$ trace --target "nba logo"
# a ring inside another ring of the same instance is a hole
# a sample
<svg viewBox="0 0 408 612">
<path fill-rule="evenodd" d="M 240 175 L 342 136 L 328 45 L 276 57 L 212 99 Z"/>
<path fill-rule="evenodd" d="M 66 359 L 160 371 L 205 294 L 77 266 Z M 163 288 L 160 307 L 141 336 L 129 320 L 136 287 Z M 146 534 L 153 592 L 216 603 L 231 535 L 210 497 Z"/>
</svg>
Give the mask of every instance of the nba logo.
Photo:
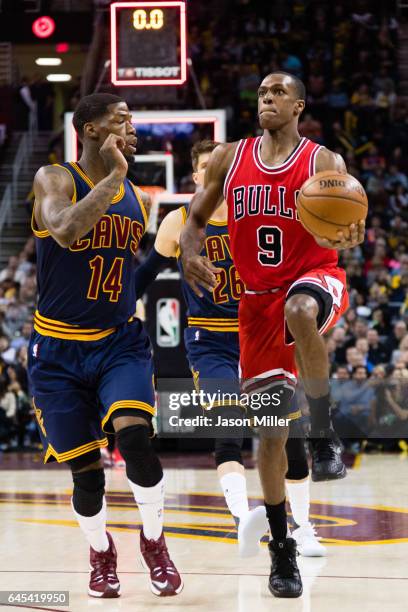
<svg viewBox="0 0 408 612">
<path fill-rule="evenodd" d="M 162 347 L 171 348 L 178 346 L 180 342 L 180 304 L 178 299 L 172 298 L 163 298 L 158 300 L 156 307 L 156 338 L 158 346 Z"/>
<path fill-rule="evenodd" d="M 38 343 L 37 343 L 33 345 L 32 354 L 34 358 L 35 356 L 35 359 L 38 355 Z"/>
</svg>

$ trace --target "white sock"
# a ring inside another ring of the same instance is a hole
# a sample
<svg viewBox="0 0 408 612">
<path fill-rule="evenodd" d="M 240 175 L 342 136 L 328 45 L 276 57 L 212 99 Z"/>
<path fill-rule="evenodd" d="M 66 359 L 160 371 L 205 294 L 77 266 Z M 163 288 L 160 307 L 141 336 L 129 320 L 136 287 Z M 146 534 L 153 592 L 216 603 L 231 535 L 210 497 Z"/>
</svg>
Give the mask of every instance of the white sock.
<svg viewBox="0 0 408 612">
<path fill-rule="evenodd" d="M 309 523 L 310 497 L 310 486 L 309 477 L 307 480 L 299 482 L 286 482 L 286 486 L 291 510 L 294 521 L 299 527 Z"/>
<path fill-rule="evenodd" d="M 247 493 L 246 480 L 245 476 L 237 472 L 231 472 L 224 475 L 220 478 L 220 484 L 223 491 L 228 508 L 233 516 L 240 518 L 249 512 L 248 498 Z"/>
<path fill-rule="evenodd" d="M 153 487 L 142 487 L 132 482 L 128 479 L 129 485 L 132 491 L 140 512 L 142 520 L 144 536 L 148 539 L 158 540 L 160 538 L 163 528 L 164 498 L 164 477 Z"/>
<path fill-rule="evenodd" d="M 96 515 L 89 517 L 82 516 L 76 511 L 71 500 L 71 505 L 75 516 L 88 542 L 93 549 L 98 552 L 106 551 L 109 547 L 109 542 L 106 533 L 106 501 L 104 495 L 102 509 Z"/>
</svg>

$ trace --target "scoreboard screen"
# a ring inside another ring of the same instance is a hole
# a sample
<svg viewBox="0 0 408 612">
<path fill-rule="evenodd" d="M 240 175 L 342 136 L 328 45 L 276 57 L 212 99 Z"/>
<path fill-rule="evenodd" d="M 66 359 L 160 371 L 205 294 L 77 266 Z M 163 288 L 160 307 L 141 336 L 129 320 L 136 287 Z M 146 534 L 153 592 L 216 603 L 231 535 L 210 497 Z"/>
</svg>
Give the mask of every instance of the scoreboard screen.
<svg viewBox="0 0 408 612">
<path fill-rule="evenodd" d="M 180 85 L 186 82 L 187 74 L 186 27 L 186 6 L 184 1 L 176 1 L 140 2 L 115 2 L 111 4 L 111 79 L 113 84 L 123 86 L 174 85 Z"/>
</svg>

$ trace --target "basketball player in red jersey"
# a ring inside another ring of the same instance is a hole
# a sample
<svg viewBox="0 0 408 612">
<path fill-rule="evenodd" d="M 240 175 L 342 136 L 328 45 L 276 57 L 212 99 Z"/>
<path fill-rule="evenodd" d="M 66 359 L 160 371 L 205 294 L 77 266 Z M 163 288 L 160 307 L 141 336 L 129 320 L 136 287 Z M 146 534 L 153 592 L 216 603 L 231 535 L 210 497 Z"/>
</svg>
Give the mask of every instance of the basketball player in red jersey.
<svg viewBox="0 0 408 612">
<path fill-rule="evenodd" d="M 221 145 L 212 153 L 206 174 L 205 189 L 194 197 L 180 243 L 185 277 L 197 294 L 201 294 L 198 284 L 208 288 L 215 287 L 217 268 L 199 254 L 203 245 L 206 224 L 223 195 L 228 203 L 228 225 L 234 262 L 246 288 L 239 310 L 241 365 L 244 392 L 279 391 L 282 399 L 278 408 L 268 408 L 275 414 L 290 416 L 289 406 L 299 370 L 311 409 L 311 445 L 314 481 L 345 477 L 345 467 L 341 459 L 339 444 L 331 427 L 328 358 L 322 334 L 335 324 L 348 307 L 345 272 L 337 266 L 337 250 L 354 247 L 364 240 L 364 221 L 350 226 L 348 232 L 339 232 L 337 241 L 315 238 L 304 229 L 297 217 L 296 197 L 303 183 L 313 174 L 326 170 L 347 173 L 344 161 L 340 156 L 298 134 L 298 120 L 305 106 L 305 87 L 298 78 L 282 71 L 265 76 L 258 91 L 258 113 L 263 136 Z M 272 538 L 269 546 L 272 562 L 269 589 L 277 597 L 299 597 L 303 590 L 296 560 L 296 542 L 287 536 L 284 481 L 287 468 L 285 449 L 288 427 L 281 427 L 272 437 L 266 428 L 259 429 L 260 439 L 258 466 Z"/>
</svg>

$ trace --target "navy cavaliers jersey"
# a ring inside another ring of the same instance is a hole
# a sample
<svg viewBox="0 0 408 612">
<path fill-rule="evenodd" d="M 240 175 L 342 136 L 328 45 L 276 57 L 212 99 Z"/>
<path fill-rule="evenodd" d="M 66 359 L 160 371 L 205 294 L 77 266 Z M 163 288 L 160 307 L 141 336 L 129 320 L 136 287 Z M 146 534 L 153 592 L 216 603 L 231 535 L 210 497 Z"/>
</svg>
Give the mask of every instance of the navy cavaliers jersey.
<svg viewBox="0 0 408 612">
<path fill-rule="evenodd" d="M 38 333 L 58 338 L 78 340 L 96 340 L 107 336 L 119 325 L 129 320 L 135 312 L 136 298 L 133 279 L 135 267 L 135 254 L 147 224 L 147 215 L 138 190 L 129 180 L 125 179 L 109 208 L 89 233 L 78 240 L 68 248 L 62 248 L 47 231 L 38 231 L 33 213 L 32 229 L 36 237 L 37 259 L 37 273 L 39 296 L 38 308 L 34 318 L 34 327 Z M 76 162 L 60 164 L 70 174 L 74 185 L 73 206 L 87 195 L 94 185 Z"/>
<path fill-rule="evenodd" d="M 194 327 L 198 327 L 213 331 L 225 332 L 230 331 L 238 332 L 238 307 L 240 298 L 244 290 L 244 286 L 237 272 L 231 256 L 229 235 L 226 222 L 210 220 L 206 228 L 206 239 L 201 255 L 206 257 L 220 270 L 217 276 L 217 285 L 211 292 L 202 287 L 203 297 L 198 297 L 184 279 L 181 260 L 178 256 L 178 263 L 182 280 L 182 288 L 187 307 L 188 325 Z M 187 217 L 187 205 L 181 207 L 184 223 Z"/>
</svg>

